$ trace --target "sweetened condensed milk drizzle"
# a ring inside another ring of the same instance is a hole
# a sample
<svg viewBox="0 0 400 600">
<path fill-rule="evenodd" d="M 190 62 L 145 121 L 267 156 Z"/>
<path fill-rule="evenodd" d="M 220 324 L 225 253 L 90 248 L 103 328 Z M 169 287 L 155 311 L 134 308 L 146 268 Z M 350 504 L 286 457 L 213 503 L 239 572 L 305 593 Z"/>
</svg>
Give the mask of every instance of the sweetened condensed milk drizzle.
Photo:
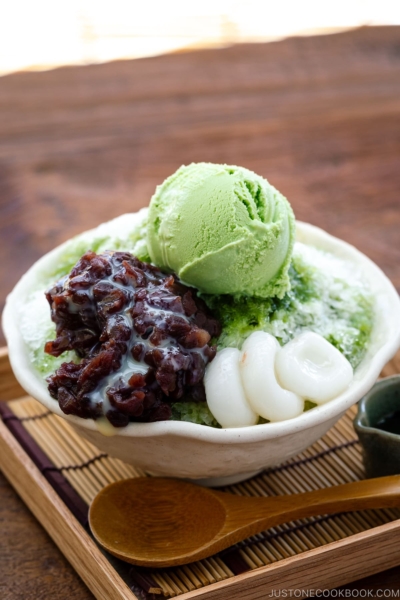
<svg viewBox="0 0 400 600">
<path fill-rule="evenodd" d="M 165 275 L 154 266 L 142 262 L 129 253 L 107 251 L 99 255 L 89 250 L 78 262 L 67 277 L 63 278 L 47 291 L 46 296 L 51 308 L 51 316 L 56 325 L 56 339 L 46 343 L 45 352 L 57 357 L 67 350 L 75 350 L 81 362 L 65 362 L 47 379 L 50 393 L 59 403 L 63 412 L 86 418 L 98 419 L 104 417 L 115 427 L 123 427 L 131 421 L 153 421 L 169 419 L 171 415 L 171 402 L 189 396 L 192 401 L 205 401 L 203 381 L 205 366 L 215 357 L 216 349 L 209 342 L 220 334 L 220 327 L 194 289 L 186 287 L 173 274 Z"/>
</svg>

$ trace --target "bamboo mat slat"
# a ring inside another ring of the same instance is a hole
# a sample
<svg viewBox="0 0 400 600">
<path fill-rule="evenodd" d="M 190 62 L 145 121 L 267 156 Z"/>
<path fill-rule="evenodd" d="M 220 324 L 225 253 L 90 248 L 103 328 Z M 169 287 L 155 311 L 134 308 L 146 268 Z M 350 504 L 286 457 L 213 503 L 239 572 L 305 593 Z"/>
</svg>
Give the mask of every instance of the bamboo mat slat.
<svg viewBox="0 0 400 600">
<path fill-rule="evenodd" d="M 237 575 L 293 557 L 328 544 L 391 522 L 400 518 L 400 509 L 384 509 L 315 517 L 286 523 L 247 539 L 215 556 L 192 564 L 174 568 L 155 570 L 132 568 L 130 575 L 135 591 L 139 590 L 140 597 L 149 598 L 159 595 L 169 598 L 196 591 L 209 585 L 229 580 Z M 85 512 L 96 494 L 107 484 L 126 478 L 144 476 L 142 471 L 106 455 L 78 435 L 65 420 L 56 416 L 30 397 L 24 396 L 6 403 L 12 416 L 41 450 L 45 459 L 41 471 L 50 470 L 69 485 Z M 224 488 L 232 494 L 249 496 L 265 496 L 298 493 L 358 480 L 364 477 L 361 450 L 352 425 L 357 407 L 353 407 L 326 435 L 300 454 L 281 465 L 267 470 L 250 480 Z M 382 376 L 389 376 L 400 371 L 400 353 L 383 369 Z"/>
<path fill-rule="evenodd" d="M 390 522 L 400 518 L 400 509 L 384 509 L 315 517 L 286 523 L 254 536 L 215 556 L 189 565 L 174 568 L 153 570 L 133 568 L 131 572 L 132 579 L 146 598 L 153 594 L 171 598 L 229 579 L 241 573 L 283 560 Z M 27 432 L 50 460 L 54 467 L 68 482 L 84 502 L 89 505 L 97 493 L 107 484 L 126 478 L 144 476 L 142 471 L 104 454 L 91 444 L 79 437 L 66 421 L 50 412 L 36 401 L 28 397 L 8 402 L 8 406 Z M 224 488 L 231 493 L 248 496 L 265 496 L 298 493 L 354 481 L 364 477 L 361 450 L 352 425 L 357 407 L 353 407 L 346 414 L 326 435 L 294 458 L 279 466 L 267 470 L 250 480 Z M 383 375 L 390 375 L 400 371 L 400 360 L 398 355 L 383 371 Z"/>
</svg>

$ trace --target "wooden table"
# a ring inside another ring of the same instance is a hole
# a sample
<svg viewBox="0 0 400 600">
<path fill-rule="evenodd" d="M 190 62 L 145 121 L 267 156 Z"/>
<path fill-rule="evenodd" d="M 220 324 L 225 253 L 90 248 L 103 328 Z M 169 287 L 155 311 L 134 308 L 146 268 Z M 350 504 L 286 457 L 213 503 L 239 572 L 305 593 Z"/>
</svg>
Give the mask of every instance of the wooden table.
<svg viewBox="0 0 400 600">
<path fill-rule="evenodd" d="M 271 44 L 237 46 L 221 50 L 203 51 L 93 66 L 64 68 L 42 73 L 15 74 L 0 79 L 0 241 L 2 252 L 0 267 L 0 301 L 36 258 L 71 236 L 115 216 L 147 205 L 156 185 L 183 163 L 209 161 L 243 165 L 265 176 L 290 199 L 298 219 L 309 221 L 352 243 L 378 263 L 400 291 L 400 27 L 376 27 L 323 37 L 295 38 Z M 0 479 L 0 520 L 3 525 L 0 546 L 0 589 L 2 598 L 92 598 L 68 564 L 4 479 Z M 354 589 L 400 588 L 400 573 L 395 569 L 350 586 Z"/>
</svg>

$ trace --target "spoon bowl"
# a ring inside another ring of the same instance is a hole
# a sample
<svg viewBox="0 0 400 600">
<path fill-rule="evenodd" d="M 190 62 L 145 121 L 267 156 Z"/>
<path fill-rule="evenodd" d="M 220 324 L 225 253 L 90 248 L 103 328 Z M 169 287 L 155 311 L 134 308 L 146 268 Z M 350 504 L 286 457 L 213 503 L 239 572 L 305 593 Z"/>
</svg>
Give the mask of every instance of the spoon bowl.
<svg viewBox="0 0 400 600">
<path fill-rule="evenodd" d="M 129 563 L 150 567 L 164 567 L 180 565 L 205 558 L 270 527 L 299 518 L 355 510 L 400 506 L 400 475 L 376 479 L 366 480 L 301 494 L 271 497 L 244 497 L 204 488 L 194 484 L 172 479 L 156 478 L 138 478 L 119 481 L 106 487 L 95 498 L 89 510 L 89 523 L 94 536 L 100 545 L 113 555 Z"/>
<path fill-rule="evenodd" d="M 178 553 L 177 559 L 184 558 L 197 551 L 199 547 L 207 546 L 217 537 L 226 520 L 226 509 L 220 499 L 209 489 L 183 482 L 177 482 L 172 479 L 138 478 L 120 481 L 105 488 L 95 498 L 90 509 L 90 526 L 98 542 L 111 553 L 125 561 L 143 565 L 156 562 L 160 564 L 170 560 L 172 546 Z M 136 553 L 133 560 L 131 552 Z"/>
</svg>

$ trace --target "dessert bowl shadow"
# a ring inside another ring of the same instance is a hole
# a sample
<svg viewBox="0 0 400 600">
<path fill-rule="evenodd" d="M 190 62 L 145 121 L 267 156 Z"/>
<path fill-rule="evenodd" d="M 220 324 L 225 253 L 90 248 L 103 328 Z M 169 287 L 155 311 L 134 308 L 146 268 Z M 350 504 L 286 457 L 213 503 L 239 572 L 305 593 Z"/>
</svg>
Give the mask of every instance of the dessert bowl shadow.
<svg viewBox="0 0 400 600">
<path fill-rule="evenodd" d="M 291 420 L 232 429 L 219 429 L 182 421 L 163 421 L 151 423 L 131 423 L 108 436 L 103 434 L 94 420 L 64 414 L 55 400 L 49 395 L 46 383 L 34 367 L 19 327 L 20 314 L 37 272 L 42 271 L 49 264 L 55 265 L 65 246 L 58 247 L 38 261 L 23 277 L 8 297 L 3 315 L 3 327 L 7 340 L 11 365 L 17 379 L 27 392 L 54 413 L 67 420 L 76 431 L 104 452 L 155 475 L 192 479 L 208 485 L 225 485 L 245 479 L 262 470 L 282 463 L 305 449 L 326 433 L 345 412 L 365 395 L 374 384 L 386 362 L 393 357 L 400 345 L 400 299 L 391 282 L 375 264 L 352 246 L 309 224 L 297 222 L 296 240 L 326 251 L 354 264 L 354 268 L 360 271 L 370 287 L 374 298 L 374 324 L 368 351 L 354 373 L 354 377 L 348 388 L 339 396 L 325 404 L 312 409 Z M 135 215 L 126 215 L 133 225 Z"/>
</svg>

